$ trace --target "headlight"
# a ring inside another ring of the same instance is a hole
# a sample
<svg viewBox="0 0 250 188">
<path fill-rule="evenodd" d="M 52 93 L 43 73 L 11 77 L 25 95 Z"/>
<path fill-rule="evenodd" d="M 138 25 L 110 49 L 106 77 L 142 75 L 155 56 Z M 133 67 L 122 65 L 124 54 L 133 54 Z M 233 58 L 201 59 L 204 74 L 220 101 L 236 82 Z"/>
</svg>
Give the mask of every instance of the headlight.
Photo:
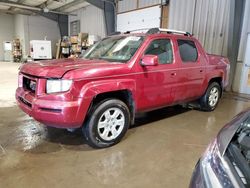
<svg viewBox="0 0 250 188">
<path fill-rule="evenodd" d="M 215 139 L 209 146 L 201 159 L 201 170 L 205 181 L 206 187 L 231 187 L 232 183 L 229 176 L 227 172 L 228 169 L 226 164 L 218 149 L 217 140 Z"/>
<path fill-rule="evenodd" d="M 23 87 L 23 77 L 20 73 L 18 76 L 18 87 Z"/>
<path fill-rule="evenodd" d="M 64 92 L 69 90 L 72 84 L 72 80 L 64 80 L 56 79 L 54 80 L 47 80 L 46 87 L 46 91 L 47 93 L 51 93 Z"/>
</svg>

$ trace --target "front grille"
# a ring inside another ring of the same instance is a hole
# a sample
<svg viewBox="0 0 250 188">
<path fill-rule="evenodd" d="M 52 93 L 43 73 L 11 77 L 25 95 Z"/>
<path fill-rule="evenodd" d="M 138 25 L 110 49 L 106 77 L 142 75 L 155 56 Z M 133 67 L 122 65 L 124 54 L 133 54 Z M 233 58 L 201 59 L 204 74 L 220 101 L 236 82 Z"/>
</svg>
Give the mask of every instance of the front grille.
<svg viewBox="0 0 250 188">
<path fill-rule="evenodd" d="M 31 108 L 32 108 L 32 107 L 31 103 L 28 102 L 21 97 L 18 97 L 21 102 Z"/>
<path fill-rule="evenodd" d="M 32 92 L 33 93 L 35 93 L 36 89 L 36 80 L 31 79 L 27 77 L 23 77 L 23 88 Z"/>
</svg>

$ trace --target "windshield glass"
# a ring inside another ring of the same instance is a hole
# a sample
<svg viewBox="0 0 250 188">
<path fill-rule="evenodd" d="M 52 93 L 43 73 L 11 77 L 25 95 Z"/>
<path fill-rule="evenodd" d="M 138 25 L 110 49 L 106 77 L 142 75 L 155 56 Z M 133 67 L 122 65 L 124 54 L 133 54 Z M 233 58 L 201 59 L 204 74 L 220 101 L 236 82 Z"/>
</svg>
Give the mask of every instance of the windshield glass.
<svg viewBox="0 0 250 188">
<path fill-rule="evenodd" d="M 143 37 L 139 36 L 119 36 L 115 37 L 112 37 L 106 38 L 97 43 L 87 50 L 83 58 L 88 59 L 102 59 L 113 62 L 113 61 L 124 62 L 130 60 L 140 46 L 143 40 Z"/>
</svg>

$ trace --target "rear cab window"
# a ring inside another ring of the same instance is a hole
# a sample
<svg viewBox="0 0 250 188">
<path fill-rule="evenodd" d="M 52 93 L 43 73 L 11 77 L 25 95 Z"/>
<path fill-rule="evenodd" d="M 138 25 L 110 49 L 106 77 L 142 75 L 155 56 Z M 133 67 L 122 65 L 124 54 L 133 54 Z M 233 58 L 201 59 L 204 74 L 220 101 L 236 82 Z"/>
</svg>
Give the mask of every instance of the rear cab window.
<svg viewBox="0 0 250 188">
<path fill-rule="evenodd" d="M 159 65 L 160 64 L 171 64 L 173 61 L 173 54 L 172 45 L 170 39 L 160 38 L 162 39 L 156 39 L 151 42 L 147 48 L 145 52 L 145 55 L 154 55 L 158 56 Z"/>
<path fill-rule="evenodd" d="M 193 63 L 197 62 L 198 58 L 198 51 L 194 41 L 190 40 L 181 39 L 177 39 L 177 42 L 179 50 L 180 56 L 184 64 L 185 63 Z"/>
</svg>

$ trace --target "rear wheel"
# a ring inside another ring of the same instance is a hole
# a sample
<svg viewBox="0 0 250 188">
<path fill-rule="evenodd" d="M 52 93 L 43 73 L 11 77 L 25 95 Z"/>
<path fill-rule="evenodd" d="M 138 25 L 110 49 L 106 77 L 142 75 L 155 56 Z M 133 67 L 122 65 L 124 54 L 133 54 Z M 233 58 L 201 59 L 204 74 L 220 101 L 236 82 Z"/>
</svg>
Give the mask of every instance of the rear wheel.
<svg viewBox="0 0 250 188">
<path fill-rule="evenodd" d="M 86 125 L 83 126 L 83 132 L 86 140 L 89 145 L 95 148 L 102 148 L 109 147 L 118 143 L 122 139 L 126 132 L 129 126 L 130 120 L 130 113 L 128 108 L 126 104 L 120 100 L 114 99 L 108 99 L 101 102 L 95 106 L 92 112 Z"/>
<path fill-rule="evenodd" d="M 221 95 L 221 90 L 222 92 L 221 86 L 216 82 L 212 82 L 208 87 L 205 94 L 203 96 L 200 100 L 201 109 L 207 111 L 213 111 L 216 107 L 217 106 Z"/>
</svg>

